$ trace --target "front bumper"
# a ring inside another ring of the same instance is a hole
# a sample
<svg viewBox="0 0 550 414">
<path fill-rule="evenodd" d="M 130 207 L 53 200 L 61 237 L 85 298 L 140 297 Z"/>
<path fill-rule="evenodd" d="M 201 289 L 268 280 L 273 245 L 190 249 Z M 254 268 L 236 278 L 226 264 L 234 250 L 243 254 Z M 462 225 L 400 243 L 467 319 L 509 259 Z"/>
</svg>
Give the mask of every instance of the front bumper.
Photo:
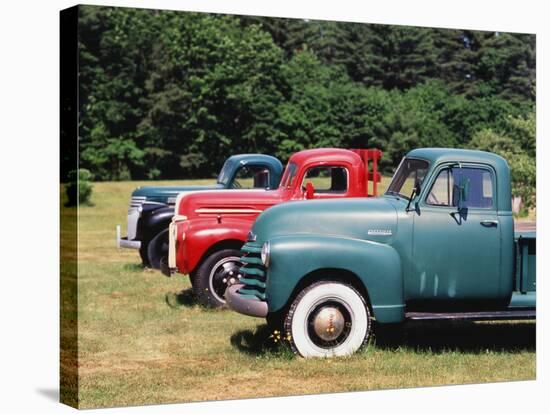
<svg viewBox="0 0 550 414">
<path fill-rule="evenodd" d="M 229 308 L 235 311 L 249 316 L 258 317 L 266 317 L 268 312 L 268 307 L 267 302 L 263 301 L 252 295 L 246 295 L 238 292 L 240 288 L 245 288 L 245 284 L 236 284 L 230 286 L 226 289 L 225 296 L 226 303 Z"/>
<path fill-rule="evenodd" d="M 116 240 L 117 248 L 121 248 L 140 249 L 141 247 L 141 241 L 139 240 L 129 240 L 128 237 L 121 237 L 121 229 L 120 225 L 116 225 Z"/>
<path fill-rule="evenodd" d="M 187 220 L 186 216 L 179 215 L 175 215 L 172 220 L 169 226 L 169 238 L 168 259 L 168 263 L 161 263 L 160 269 L 163 274 L 169 277 L 178 271 L 176 258 L 177 256 L 177 223 Z M 182 233 L 181 240 L 184 241 L 185 239 L 185 233 Z"/>
</svg>

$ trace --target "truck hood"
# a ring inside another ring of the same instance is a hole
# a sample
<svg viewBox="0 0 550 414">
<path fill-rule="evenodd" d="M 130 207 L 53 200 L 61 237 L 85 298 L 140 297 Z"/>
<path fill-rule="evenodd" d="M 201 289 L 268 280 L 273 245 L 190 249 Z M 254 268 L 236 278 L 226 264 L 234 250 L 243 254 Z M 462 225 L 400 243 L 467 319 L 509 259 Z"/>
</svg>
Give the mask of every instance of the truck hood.
<svg viewBox="0 0 550 414">
<path fill-rule="evenodd" d="M 184 194 L 179 194 L 176 204 L 176 214 L 185 216 L 189 219 L 200 215 L 211 214 L 231 215 L 236 214 L 240 215 L 249 212 L 255 214 L 281 202 L 283 198 L 283 194 L 281 190 L 249 189 L 251 190 L 213 191 L 206 191 Z"/>
<path fill-rule="evenodd" d="M 397 232 L 397 211 L 392 202 L 383 196 L 378 198 L 353 198 L 342 200 L 313 200 L 296 203 L 288 203 L 273 207 L 261 214 L 256 220 L 252 230 L 257 242 L 263 242 L 282 235 L 310 234 L 328 235 L 387 243 L 391 243 Z"/>
<path fill-rule="evenodd" d="M 132 197 L 146 197 L 146 201 L 151 201 L 164 203 L 168 203 L 168 198 L 176 198 L 181 193 L 187 193 L 199 191 L 204 191 L 218 189 L 222 189 L 223 187 L 220 183 L 208 186 L 149 186 L 139 187 L 132 192 Z"/>
</svg>

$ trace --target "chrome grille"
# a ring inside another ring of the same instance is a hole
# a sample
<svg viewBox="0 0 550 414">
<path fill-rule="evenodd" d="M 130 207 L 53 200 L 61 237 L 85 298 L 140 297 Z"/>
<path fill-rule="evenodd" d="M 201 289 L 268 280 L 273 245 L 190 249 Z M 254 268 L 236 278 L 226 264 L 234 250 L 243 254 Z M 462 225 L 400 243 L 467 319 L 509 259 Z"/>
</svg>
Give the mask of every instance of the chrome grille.
<svg viewBox="0 0 550 414">
<path fill-rule="evenodd" d="M 262 244 L 255 242 L 248 242 L 243 247 L 241 251 L 242 255 L 241 260 L 243 264 L 239 272 L 242 276 L 239 282 L 245 285 L 245 286 L 239 289 L 239 294 L 246 296 L 254 297 L 261 300 L 266 300 L 266 296 L 265 292 L 266 288 L 266 270 L 261 261 L 261 252 Z"/>
<path fill-rule="evenodd" d="M 146 196 L 132 196 L 130 203 L 130 206 L 128 210 L 127 227 L 127 236 L 128 240 L 135 240 L 137 233 L 137 226 L 139 218 L 141 214 L 141 210 L 140 208 L 146 200 Z"/>
<path fill-rule="evenodd" d="M 144 196 L 132 196 L 131 198 L 130 205 L 130 209 L 133 208 L 137 208 L 141 206 L 146 200 L 146 197 Z"/>
</svg>

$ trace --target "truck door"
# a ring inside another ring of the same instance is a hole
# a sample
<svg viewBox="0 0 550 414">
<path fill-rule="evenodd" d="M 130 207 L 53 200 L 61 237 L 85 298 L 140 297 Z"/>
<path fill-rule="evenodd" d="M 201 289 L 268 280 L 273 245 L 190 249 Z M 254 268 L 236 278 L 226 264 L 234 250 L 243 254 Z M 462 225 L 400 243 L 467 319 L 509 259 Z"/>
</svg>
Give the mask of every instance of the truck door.
<svg viewBox="0 0 550 414">
<path fill-rule="evenodd" d="M 406 287 L 412 299 L 428 299 L 448 301 L 481 300 L 498 299 L 500 281 L 501 249 L 499 220 L 497 216 L 495 174 L 491 168 L 480 165 L 465 165 L 461 166 L 442 166 L 432 175 L 432 179 L 426 183 L 414 217 L 413 254 L 411 277 Z M 464 199 L 459 201 L 460 185 L 464 186 Z"/>
</svg>

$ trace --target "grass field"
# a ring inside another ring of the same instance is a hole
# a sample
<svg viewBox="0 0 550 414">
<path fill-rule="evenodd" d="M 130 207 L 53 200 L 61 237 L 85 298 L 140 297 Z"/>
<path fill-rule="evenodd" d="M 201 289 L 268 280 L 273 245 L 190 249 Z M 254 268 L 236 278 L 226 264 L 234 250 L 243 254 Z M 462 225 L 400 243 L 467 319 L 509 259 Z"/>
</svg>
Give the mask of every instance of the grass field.
<svg viewBox="0 0 550 414">
<path fill-rule="evenodd" d="M 94 184 L 93 207 L 80 207 L 78 234 L 79 272 L 77 281 L 66 277 L 61 285 L 65 294 L 70 295 L 75 284 L 78 288 L 78 338 L 79 406 L 83 408 L 288 395 L 532 379 L 535 379 L 535 322 L 471 323 L 409 323 L 403 326 L 379 331 L 367 347 L 351 357 L 326 360 L 306 360 L 293 356 L 285 347 L 274 343 L 263 320 L 244 316 L 230 311 L 203 309 L 195 303 L 187 276 L 167 278 L 158 272 L 141 268 L 137 251 L 117 250 L 115 246 L 115 224 L 124 224 L 131 190 L 142 183 L 134 182 Z M 67 320 L 74 319 L 76 310 L 68 302 L 62 308 Z M 62 368 L 66 368 L 71 362 L 67 350 L 61 357 Z M 70 240 L 76 229 L 64 228 L 65 240 Z M 77 210 L 62 207 L 62 215 L 75 215 Z M 63 255 L 70 268 L 71 251 Z M 209 181 L 194 180 L 182 184 L 201 184 Z M 62 385 L 61 396 L 69 391 Z"/>
</svg>

